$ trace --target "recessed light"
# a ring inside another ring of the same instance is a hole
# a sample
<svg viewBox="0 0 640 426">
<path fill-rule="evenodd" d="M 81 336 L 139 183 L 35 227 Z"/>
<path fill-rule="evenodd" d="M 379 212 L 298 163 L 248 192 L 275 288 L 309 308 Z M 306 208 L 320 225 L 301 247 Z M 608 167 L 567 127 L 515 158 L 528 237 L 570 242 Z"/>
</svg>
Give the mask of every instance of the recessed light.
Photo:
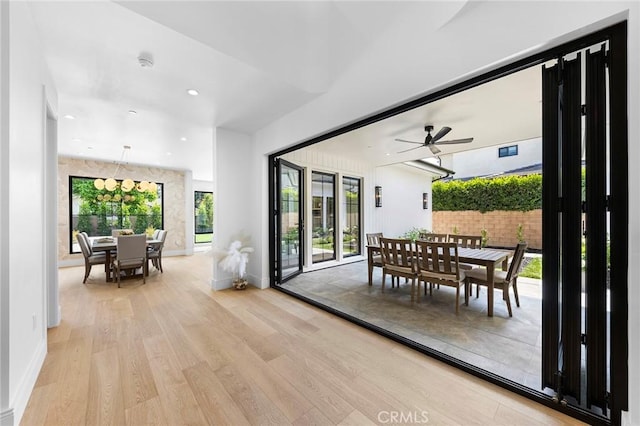
<svg viewBox="0 0 640 426">
<path fill-rule="evenodd" d="M 185 137 L 181 137 L 180 140 L 183 141 L 187 141 L 187 138 Z"/>
<path fill-rule="evenodd" d="M 76 119 L 75 118 L 75 116 L 71 115 L 72 114 L 68 114 L 63 117 L 70 120 Z"/>
<path fill-rule="evenodd" d="M 173 154 L 171 152 L 167 152 L 166 155 L 169 156 Z"/>
<path fill-rule="evenodd" d="M 386 156 L 390 156 L 391 154 L 390 153 L 386 153 Z"/>
<path fill-rule="evenodd" d="M 195 89 L 189 89 L 188 88 L 187 93 L 192 96 L 196 96 L 200 93 Z"/>
<path fill-rule="evenodd" d="M 128 113 L 133 115 L 137 114 L 137 111 L 133 110 L 129 110 Z"/>
<path fill-rule="evenodd" d="M 72 139 L 72 142 L 78 143 L 81 142 L 81 139 L 77 138 L 73 138 L 75 139 Z"/>
</svg>

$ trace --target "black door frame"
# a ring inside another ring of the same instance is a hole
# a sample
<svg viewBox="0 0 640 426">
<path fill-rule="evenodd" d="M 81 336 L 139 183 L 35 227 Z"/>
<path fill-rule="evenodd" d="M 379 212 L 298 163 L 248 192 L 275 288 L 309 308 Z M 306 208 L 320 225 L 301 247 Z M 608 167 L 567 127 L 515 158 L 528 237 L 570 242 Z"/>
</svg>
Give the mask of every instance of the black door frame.
<svg viewBox="0 0 640 426">
<path fill-rule="evenodd" d="M 273 173 L 275 181 L 276 190 L 271 198 L 274 202 L 274 208 L 269 210 L 273 212 L 275 224 L 274 229 L 275 233 L 273 241 L 275 252 L 274 263 L 271 264 L 273 278 L 276 282 L 283 283 L 296 276 L 302 273 L 303 269 L 304 256 L 305 236 L 304 216 L 305 212 L 304 205 L 305 197 L 304 168 L 288 161 L 278 158 L 274 160 L 274 169 Z M 281 165 L 297 171 L 299 173 L 298 216 L 298 270 L 284 277 L 282 265 L 282 227 L 280 206 L 282 206 L 281 191 Z"/>
<path fill-rule="evenodd" d="M 486 371 L 376 326 L 275 285 L 273 269 L 274 262 L 273 251 L 275 234 L 273 221 L 270 219 L 270 244 L 271 286 L 290 295 L 408 346 L 455 367 L 535 401 L 591 424 L 619 424 L 622 410 L 628 410 L 628 314 L 627 268 L 628 258 L 628 165 L 627 151 L 611 152 L 611 164 L 617 164 L 611 175 L 611 190 L 610 209 L 617 212 L 617 222 L 611 224 L 611 282 L 625 283 L 623 288 L 611 295 L 611 306 L 619 308 L 611 312 L 611 321 L 618 325 L 611 344 L 611 363 L 626 367 L 611 372 L 611 386 L 617 389 L 616 399 L 611 402 L 611 418 L 607 419 L 580 408 L 559 404 L 550 397 L 522 385 Z M 460 92 L 576 51 L 608 41 L 611 53 L 609 58 L 610 86 L 610 137 L 628 144 L 627 101 L 627 20 L 500 67 L 496 69 L 360 120 L 304 141 L 269 155 L 270 170 L 276 159 L 285 154 L 343 134 Z M 269 212 L 274 212 L 273 197 L 274 192 L 273 171 L 269 171 L 270 198 Z"/>
</svg>

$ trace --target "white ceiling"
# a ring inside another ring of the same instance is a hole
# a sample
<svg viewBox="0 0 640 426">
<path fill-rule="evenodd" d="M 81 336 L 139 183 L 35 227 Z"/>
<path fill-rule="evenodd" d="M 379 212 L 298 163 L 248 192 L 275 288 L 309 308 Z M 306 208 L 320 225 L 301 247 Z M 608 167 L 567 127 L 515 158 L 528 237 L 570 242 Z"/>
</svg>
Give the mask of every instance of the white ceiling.
<svg viewBox="0 0 640 426">
<path fill-rule="evenodd" d="M 59 105 L 59 151 L 61 155 L 116 161 L 121 158 L 123 144 L 133 147 L 125 159 L 131 163 L 192 170 L 194 179 L 212 180 L 212 140 L 214 127 L 223 127 L 250 134 L 328 91 L 357 58 L 388 31 L 412 32 L 405 24 L 407 16 L 414 16 L 416 7 L 426 11 L 424 25 L 436 29 L 454 19 L 468 5 L 466 1 L 417 3 L 413 2 L 263 1 L 244 2 L 222 1 L 127 1 L 113 2 L 100 0 L 87 2 L 45 1 L 28 3 L 42 40 L 46 60 L 58 91 Z M 515 78 L 511 84 L 505 78 L 491 88 L 478 88 L 401 115 L 349 135 L 342 136 L 312 149 L 338 149 L 349 155 L 364 155 L 377 165 L 417 158 L 425 148 L 412 151 L 417 155 L 385 156 L 410 146 L 393 142 L 394 138 L 424 140 L 423 124 L 432 123 L 438 129 L 446 124 L 454 129 L 446 138 L 475 137 L 473 145 L 502 143 L 510 138 L 524 139 L 539 135 L 539 75 L 534 72 Z M 154 63 L 153 68 L 142 68 L 136 59 L 142 51 L 151 53 Z M 196 88 L 201 94 L 195 98 L 186 94 L 188 88 Z M 62 117 L 68 114 L 75 116 L 73 121 Z M 519 125 L 518 137 L 512 130 Z"/>
</svg>

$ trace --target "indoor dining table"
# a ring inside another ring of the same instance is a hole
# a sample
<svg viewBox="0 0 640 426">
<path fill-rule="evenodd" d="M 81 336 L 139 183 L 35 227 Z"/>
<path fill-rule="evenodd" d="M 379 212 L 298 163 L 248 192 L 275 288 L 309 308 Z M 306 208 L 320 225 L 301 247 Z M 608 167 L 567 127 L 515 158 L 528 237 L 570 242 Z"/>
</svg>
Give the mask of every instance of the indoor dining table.
<svg viewBox="0 0 640 426">
<path fill-rule="evenodd" d="M 105 273 L 106 281 L 108 282 L 112 281 L 111 266 L 111 256 L 117 253 L 117 238 L 109 237 L 90 237 L 92 245 L 92 250 L 95 252 L 105 252 L 106 257 L 105 268 Z M 152 247 L 161 243 L 160 240 L 151 239 L 147 238 L 147 246 Z"/>
</svg>

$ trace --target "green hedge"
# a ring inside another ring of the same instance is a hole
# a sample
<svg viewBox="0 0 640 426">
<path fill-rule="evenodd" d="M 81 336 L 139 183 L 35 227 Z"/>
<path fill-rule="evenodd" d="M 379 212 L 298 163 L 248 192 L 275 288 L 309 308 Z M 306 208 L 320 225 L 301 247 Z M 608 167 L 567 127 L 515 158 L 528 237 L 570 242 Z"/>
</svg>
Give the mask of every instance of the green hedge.
<svg viewBox="0 0 640 426">
<path fill-rule="evenodd" d="M 536 174 L 525 176 L 508 176 L 493 178 L 476 178 L 466 181 L 455 180 L 448 182 L 435 182 L 432 187 L 433 211 L 462 211 L 467 210 L 485 212 L 497 210 L 510 211 L 528 211 L 542 208 L 542 175 Z"/>
</svg>

